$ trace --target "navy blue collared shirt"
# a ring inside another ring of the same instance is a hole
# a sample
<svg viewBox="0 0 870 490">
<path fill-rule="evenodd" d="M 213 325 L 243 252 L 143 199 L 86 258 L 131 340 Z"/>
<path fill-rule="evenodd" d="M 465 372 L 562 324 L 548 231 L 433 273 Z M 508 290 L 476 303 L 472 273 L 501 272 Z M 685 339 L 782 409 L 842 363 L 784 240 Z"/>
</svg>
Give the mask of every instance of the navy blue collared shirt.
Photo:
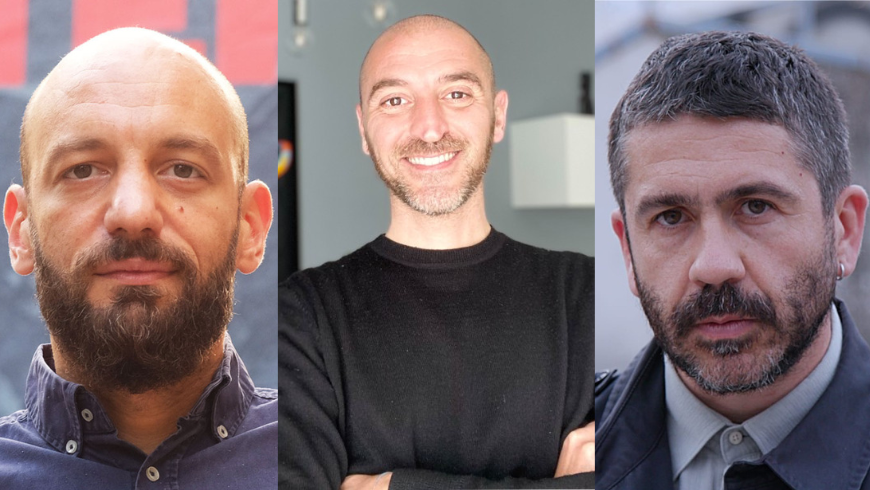
<svg viewBox="0 0 870 490">
<path fill-rule="evenodd" d="M 94 395 L 80 385 L 64 380 L 53 371 L 50 344 L 40 346 L 34 355 L 27 381 L 25 409 L 0 419 L 0 489 L 171 489 L 175 490 L 216 489 L 256 489 L 277 487 L 277 390 L 256 388 L 227 336 L 224 359 L 215 376 L 189 414 L 178 421 L 178 430 L 148 455 L 133 445 L 118 438 L 116 429 Z"/>
</svg>

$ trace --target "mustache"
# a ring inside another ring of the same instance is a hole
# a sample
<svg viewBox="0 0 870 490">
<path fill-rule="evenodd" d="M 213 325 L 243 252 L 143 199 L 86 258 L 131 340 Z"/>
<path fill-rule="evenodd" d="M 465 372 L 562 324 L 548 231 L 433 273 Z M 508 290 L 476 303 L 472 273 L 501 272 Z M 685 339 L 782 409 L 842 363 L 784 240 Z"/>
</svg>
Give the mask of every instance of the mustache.
<svg viewBox="0 0 870 490">
<path fill-rule="evenodd" d="M 705 319 L 716 316 L 735 315 L 751 318 L 768 325 L 776 325 L 777 319 L 775 308 L 770 298 L 759 293 L 747 294 L 728 282 L 715 289 L 711 285 L 707 285 L 700 291 L 683 302 L 674 310 L 671 320 L 676 329 L 677 336 L 686 336 L 693 326 Z"/>
<path fill-rule="evenodd" d="M 399 157 L 414 156 L 424 154 L 435 154 L 459 151 L 464 150 L 468 145 L 466 140 L 454 137 L 447 134 L 439 140 L 435 142 L 428 142 L 415 138 L 408 141 L 397 147 L 395 151 Z"/>
<path fill-rule="evenodd" d="M 132 240 L 122 236 L 119 236 L 93 246 L 76 261 L 75 271 L 85 271 L 93 269 L 111 262 L 137 258 L 155 262 L 169 263 L 181 273 L 188 273 L 196 270 L 196 266 L 185 252 L 154 237 L 150 236 Z"/>
</svg>

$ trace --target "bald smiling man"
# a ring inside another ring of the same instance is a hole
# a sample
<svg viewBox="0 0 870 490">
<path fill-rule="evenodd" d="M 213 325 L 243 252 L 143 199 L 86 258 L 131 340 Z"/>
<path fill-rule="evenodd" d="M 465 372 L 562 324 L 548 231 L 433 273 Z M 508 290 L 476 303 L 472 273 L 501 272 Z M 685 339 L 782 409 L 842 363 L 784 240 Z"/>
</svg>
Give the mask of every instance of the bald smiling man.
<svg viewBox="0 0 870 490">
<path fill-rule="evenodd" d="M 490 57 L 468 31 L 448 19 L 427 15 L 405 19 L 385 31 L 370 48 L 361 68 L 357 113 L 363 153 L 368 154 L 390 193 L 391 220 L 386 233 L 345 258 L 293 275 L 279 292 L 279 380 L 282 392 L 280 483 L 291 489 L 592 488 L 591 430 L 593 365 L 593 260 L 577 253 L 547 251 L 516 242 L 491 227 L 485 214 L 483 182 L 493 144 L 504 138 L 508 93 L 497 89 Z"/>
<path fill-rule="evenodd" d="M 255 388 L 225 331 L 232 314 L 235 269 L 248 274 L 260 266 L 272 217 L 270 191 L 261 181 L 247 182 L 248 139 L 245 112 L 232 86 L 210 62 L 183 43 L 147 29 L 129 28 L 106 32 L 83 44 L 64 57 L 36 89 L 26 109 L 21 132 L 21 167 L 24 186 L 12 185 L 6 193 L 4 216 L 13 268 L 22 276 L 34 271 L 40 308 L 52 342 L 37 349 L 28 375 L 25 409 L 0 420 L 0 489 L 61 488 L 263 488 L 276 486 L 277 391 Z"/>
</svg>

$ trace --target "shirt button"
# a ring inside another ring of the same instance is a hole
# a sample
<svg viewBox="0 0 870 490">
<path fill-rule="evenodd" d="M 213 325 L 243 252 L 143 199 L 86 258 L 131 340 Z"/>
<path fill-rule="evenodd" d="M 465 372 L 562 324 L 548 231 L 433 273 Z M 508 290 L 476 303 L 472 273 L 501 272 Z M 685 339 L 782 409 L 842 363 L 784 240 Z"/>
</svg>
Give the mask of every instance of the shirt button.
<svg viewBox="0 0 870 490">
<path fill-rule="evenodd" d="M 729 434 L 728 437 L 729 442 L 733 445 L 738 445 L 742 442 L 744 437 L 742 433 L 739 431 L 734 431 Z"/>
<path fill-rule="evenodd" d="M 93 416 L 92 412 L 88 409 L 82 409 L 81 414 L 82 418 L 87 422 L 89 422 L 93 420 Z"/>
<path fill-rule="evenodd" d="M 217 432 L 219 436 L 223 439 L 227 438 L 228 436 L 228 432 L 224 425 L 219 425 L 217 428 Z"/>
<path fill-rule="evenodd" d="M 149 480 L 153 482 L 155 482 L 159 479 L 160 475 L 158 470 L 155 467 L 151 466 L 146 469 L 146 475 Z"/>
<path fill-rule="evenodd" d="M 66 444 L 65 448 L 67 453 L 72 454 L 76 452 L 77 450 L 77 442 L 74 440 L 69 440 Z"/>
</svg>

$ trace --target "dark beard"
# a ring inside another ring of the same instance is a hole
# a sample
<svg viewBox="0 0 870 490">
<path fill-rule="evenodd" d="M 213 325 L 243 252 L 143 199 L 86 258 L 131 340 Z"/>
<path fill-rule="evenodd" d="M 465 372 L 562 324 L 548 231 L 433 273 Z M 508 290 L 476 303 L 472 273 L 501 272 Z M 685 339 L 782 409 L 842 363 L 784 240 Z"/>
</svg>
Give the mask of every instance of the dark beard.
<svg viewBox="0 0 870 490">
<path fill-rule="evenodd" d="M 71 273 L 65 273 L 52 266 L 42 252 L 34 232 L 33 238 L 36 265 L 36 289 L 41 311 L 54 343 L 76 376 L 78 382 L 93 389 L 123 390 L 134 394 L 169 386 L 194 372 L 201 363 L 209 350 L 222 336 L 232 316 L 236 242 L 239 234 L 236 228 L 225 259 L 202 281 L 195 265 L 185 253 L 150 236 L 133 241 L 119 237 L 96 247 L 77 261 Z M 116 288 L 112 303 L 106 307 L 95 307 L 87 298 L 90 272 L 97 266 L 103 263 L 138 257 L 151 261 L 171 262 L 184 284 L 178 297 L 159 307 L 157 303 L 165 293 L 155 286 L 125 286 Z"/>
<path fill-rule="evenodd" d="M 822 257 L 799 268 L 782 291 L 788 311 L 777 311 L 771 298 L 760 293 L 748 294 L 727 282 L 716 289 L 708 285 L 676 306 L 670 316 L 666 316 L 661 300 L 638 278 L 637 284 L 640 300 L 658 343 L 674 365 L 693 379 L 705 391 L 718 394 L 741 393 L 757 390 L 770 385 L 787 372 L 801 359 L 816 338 L 833 301 L 835 288 L 833 244 L 829 244 Z M 694 325 L 706 318 L 729 314 L 753 318 L 765 329 L 773 330 L 773 346 L 760 345 L 760 333 L 747 338 L 689 342 L 688 337 Z M 771 352 L 758 355 L 753 366 L 738 361 L 739 354 L 753 348 L 775 347 Z M 701 354 L 714 359 L 706 364 Z"/>
</svg>

